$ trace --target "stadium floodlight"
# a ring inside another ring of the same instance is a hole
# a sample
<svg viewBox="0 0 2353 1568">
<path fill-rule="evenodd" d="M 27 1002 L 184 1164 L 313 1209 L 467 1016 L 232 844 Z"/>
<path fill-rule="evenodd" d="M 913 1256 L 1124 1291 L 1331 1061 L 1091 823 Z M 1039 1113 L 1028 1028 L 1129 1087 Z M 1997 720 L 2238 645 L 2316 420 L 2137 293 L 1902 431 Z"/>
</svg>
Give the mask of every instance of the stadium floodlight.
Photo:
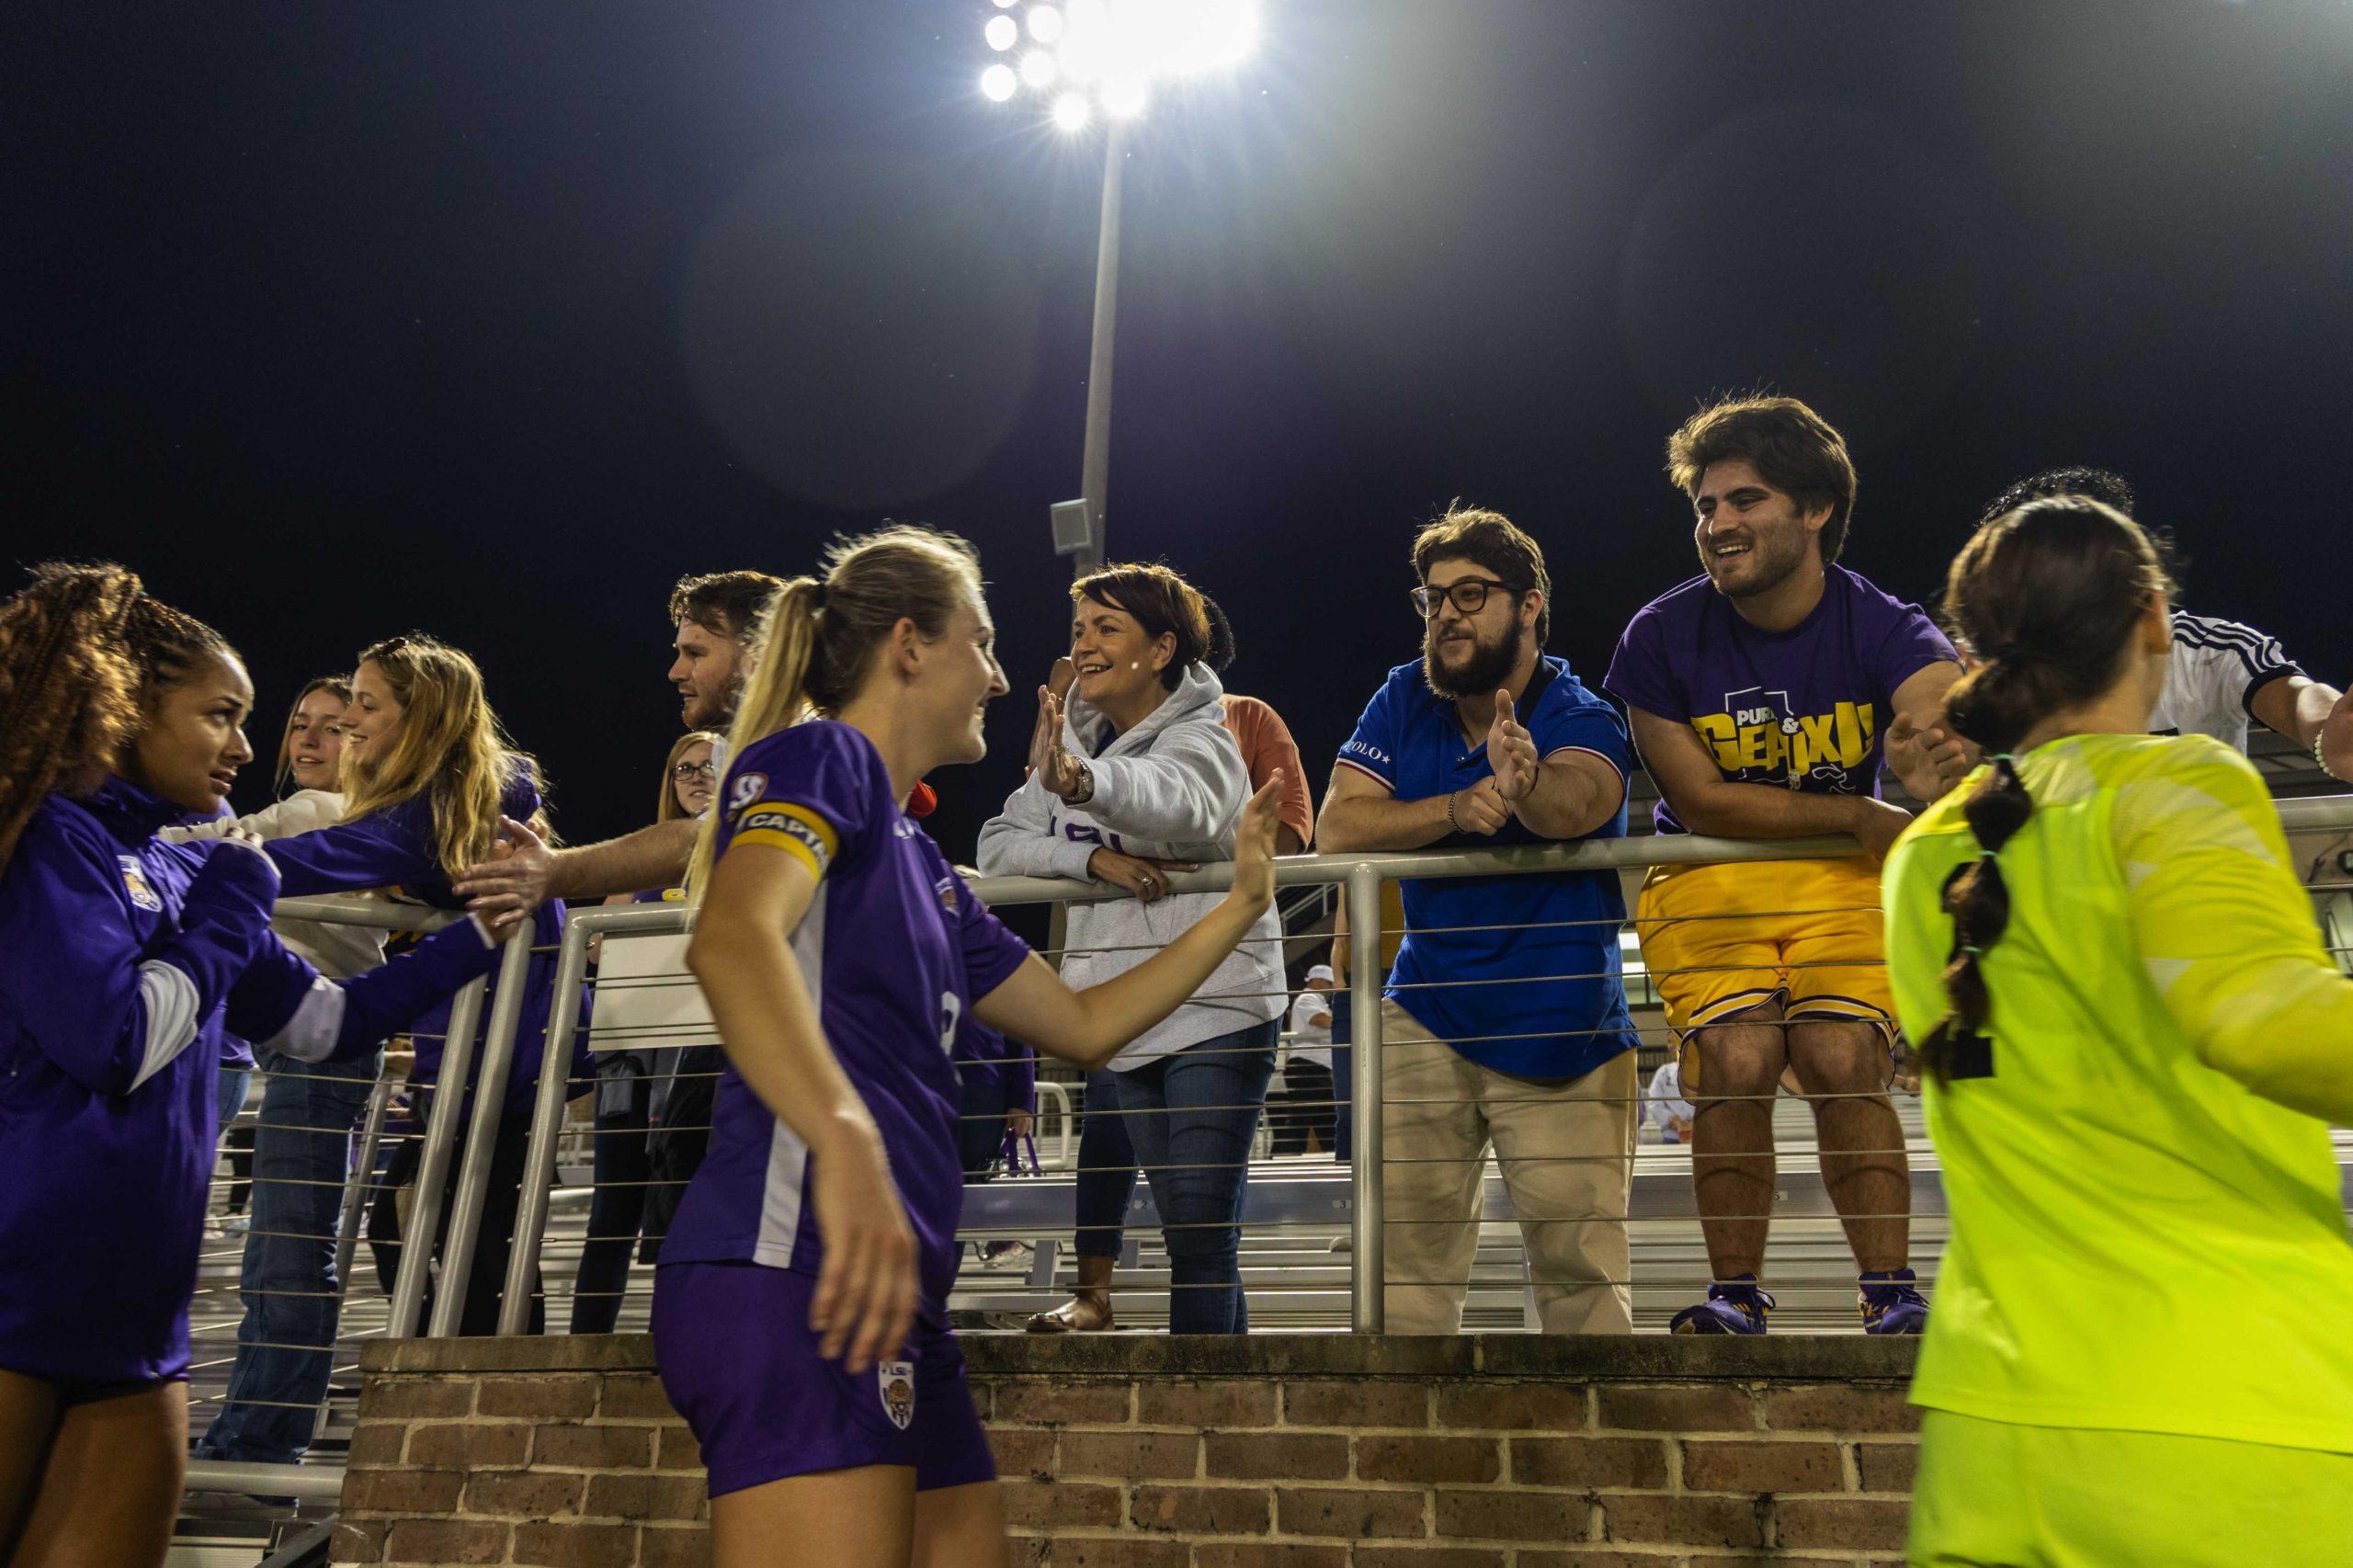
<svg viewBox="0 0 2353 1568">
<path fill-rule="evenodd" d="M 1075 554 L 1082 573 L 1103 559 L 1112 339 L 1116 310 L 1121 167 L 1128 128 L 1144 115 L 1156 85 L 1201 76 L 1239 64 L 1256 49 L 1259 37 L 1259 0 L 996 0 L 983 25 L 984 42 L 999 55 L 1017 46 L 1025 31 L 1031 46 L 1016 67 L 998 62 L 982 74 L 983 95 L 998 103 L 1035 94 L 1047 119 L 1067 136 L 1083 132 L 1099 118 L 1108 127 L 1080 503 L 1066 503 L 1056 533 L 1058 553 Z M 1085 544 L 1074 543 L 1067 512 L 1082 505 L 1089 524 Z M 1026 6 L 1017 24 L 1009 13 Z"/>
</svg>

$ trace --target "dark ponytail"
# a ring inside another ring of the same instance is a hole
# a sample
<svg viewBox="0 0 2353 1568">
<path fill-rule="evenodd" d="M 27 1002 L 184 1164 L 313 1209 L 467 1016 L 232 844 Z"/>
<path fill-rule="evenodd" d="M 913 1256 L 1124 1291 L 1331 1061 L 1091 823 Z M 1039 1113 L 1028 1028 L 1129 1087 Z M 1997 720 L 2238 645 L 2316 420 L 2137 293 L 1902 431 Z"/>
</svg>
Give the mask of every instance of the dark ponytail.
<svg viewBox="0 0 2353 1568">
<path fill-rule="evenodd" d="M 2011 905 L 1998 855 L 2030 819 L 2035 804 L 2009 754 L 2049 715 L 2091 702 L 2116 682 L 2129 656 L 2133 631 L 2154 600 L 2173 587 L 2157 546 L 2137 524 L 2108 506 L 2075 494 L 2034 499 L 2004 514 L 1975 534 L 1949 568 L 1945 614 L 1971 654 L 1971 668 L 1945 697 L 1946 718 L 1956 732 L 1994 756 L 1994 765 L 1973 788 L 1961 811 L 1983 852 L 1947 880 L 1941 903 L 1954 924 L 1953 946 L 1943 975 L 1951 1010 L 1920 1045 L 1921 1060 L 1939 1082 L 1990 1074 L 1991 1046 L 1984 1032 L 1993 1006 L 1981 961 L 2006 929 Z"/>
</svg>

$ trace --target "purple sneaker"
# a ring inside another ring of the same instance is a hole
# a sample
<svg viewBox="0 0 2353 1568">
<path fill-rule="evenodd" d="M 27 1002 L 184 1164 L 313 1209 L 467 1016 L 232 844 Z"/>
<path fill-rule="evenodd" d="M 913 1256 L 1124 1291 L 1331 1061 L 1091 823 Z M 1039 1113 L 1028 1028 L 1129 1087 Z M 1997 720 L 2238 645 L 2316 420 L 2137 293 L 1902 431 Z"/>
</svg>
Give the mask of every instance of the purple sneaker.
<svg viewBox="0 0 2353 1568">
<path fill-rule="evenodd" d="M 1671 1332 L 1677 1335 L 1762 1335 L 1768 1332 L 1768 1317 L 1777 1303 L 1773 1296 L 1758 1288 L 1754 1275 L 1745 1275 L 1722 1283 L 1711 1284 L 1706 1301 L 1683 1310 L 1671 1322 Z"/>
<path fill-rule="evenodd" d="M 1867 1272 L 1859 1277 L 1859 1306 L 1866 1334 L 1881 1335 L 1915 1335 L 1924 1333 L 1928 1314 L 1928 1303 L 1916 1288 L 1915 1272 L 1909 1268 Z"/>
</svg>

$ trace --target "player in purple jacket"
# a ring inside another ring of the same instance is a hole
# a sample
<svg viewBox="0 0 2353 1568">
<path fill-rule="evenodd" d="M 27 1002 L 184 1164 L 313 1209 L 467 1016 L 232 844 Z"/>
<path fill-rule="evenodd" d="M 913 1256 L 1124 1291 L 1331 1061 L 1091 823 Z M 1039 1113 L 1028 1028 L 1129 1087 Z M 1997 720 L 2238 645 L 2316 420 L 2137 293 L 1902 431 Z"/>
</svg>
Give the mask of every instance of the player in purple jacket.
<svg viewBox="0 0 2353 1568">
<path fill-rule="evenodd" d="M 242 728 L 253 693 L 240 659 L 210 629 L 144 596 L 135 576 L 117 567 L 51 567 L 0 609 L 0 1561 L 160 1563 L 175 1517 L 187 1441 L 188 1322 L 213 1153 L 218 1069 L 229 1033 L 306 1062 L 363 1053 L 495 959 L 489 934 L 471 920 L 428 939 L 400 961 L 345 983 L 329 982 L 284 947 L 267 925 L 279 878 L 255 836 L 240 828 L 201 844 L 166 844 L 156 832 L 193 812 L 212 814 L 251 751 Z"/>
<path fill-rule="evenodd" d="M 701 906 L 688 960 L 711 1006 L 727 1055 L 710 1148 L 663 1247 L 653 1316 L 658 1363 L 667 1393 L 696 1432 L 709 1472 L 719 1568 L 773 1562 L 779 1541 L 822 1542 L 831 1560 L 852 1566 L 1004 1560 L 1006 1542 L 991 1460 L 945 1315 L 962 1196 L 951 1040 L 965 1012 L 1045 1051 L 1092 1067 L 1187 1000 L 1271 903 L 1276 782 L 1252 799 L 1237 838 L 1233 892 L 1152 960 L 1103 984 L 1074 994 L 982 905 L 901 806 L 915 782 L 938 766 L 981 758 L 984 706 L 1005 691 L 972 551 L 954 537 L 903 527 L 835 546 L 822 577 L 792 580 L 770 606 L 731 741 L 733 759 L 689 877 Z"/>
</svg>

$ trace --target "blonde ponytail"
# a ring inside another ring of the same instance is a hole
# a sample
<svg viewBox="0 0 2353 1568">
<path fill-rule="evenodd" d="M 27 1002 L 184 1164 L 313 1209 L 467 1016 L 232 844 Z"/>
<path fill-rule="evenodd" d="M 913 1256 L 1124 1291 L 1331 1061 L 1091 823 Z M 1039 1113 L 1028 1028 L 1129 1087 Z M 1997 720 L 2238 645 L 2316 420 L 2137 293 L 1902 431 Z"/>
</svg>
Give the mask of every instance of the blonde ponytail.
<svg viewBox="0 0 2353 1568">
<path fill-rule="evenodd" d="M 824 587 L 814 576 L 791 578 L 770 599 L 752 627 L 749 642 L 751 664 L 725 743 L 729 765 L 753 744 L 805 718 L 808 702 L 805 683 L 816 639 L 815 619 Z M 720 798 L 701 819 L 688 874 L 688 901 L 699 903 L 715 858 L 719 827 L 732 804 Z"/>
</svg>

